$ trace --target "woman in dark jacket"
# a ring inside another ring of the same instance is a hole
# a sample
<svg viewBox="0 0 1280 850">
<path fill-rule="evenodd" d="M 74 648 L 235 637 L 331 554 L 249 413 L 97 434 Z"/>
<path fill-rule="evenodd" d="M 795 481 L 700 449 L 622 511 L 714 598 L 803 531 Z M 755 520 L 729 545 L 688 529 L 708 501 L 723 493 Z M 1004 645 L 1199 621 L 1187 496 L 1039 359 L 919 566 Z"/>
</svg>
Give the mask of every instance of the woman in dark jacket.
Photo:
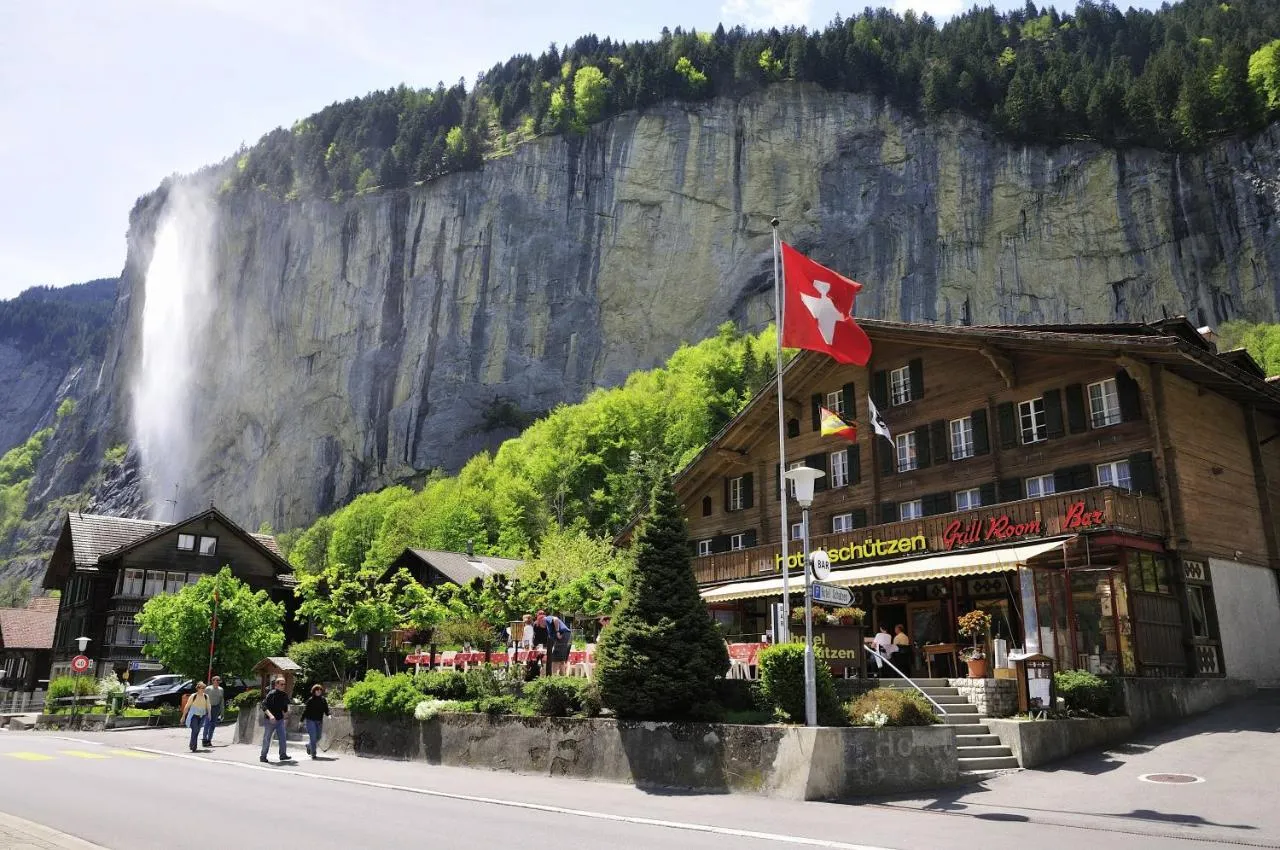
<svg viewBox="0 0 1280 850">
<path fill-rule="evenodd" d="M 320 684 L 314 684 L 311 690 L 311 695 L 304 706 L 303 717 L 309 740 L 307 751 L 313 760 L 317 758 L 318 752 L 318 743 L 321 736 L 324 718 L 330 714 L 330 710 L 324 694 L 324 687 Z"/>
</svg>

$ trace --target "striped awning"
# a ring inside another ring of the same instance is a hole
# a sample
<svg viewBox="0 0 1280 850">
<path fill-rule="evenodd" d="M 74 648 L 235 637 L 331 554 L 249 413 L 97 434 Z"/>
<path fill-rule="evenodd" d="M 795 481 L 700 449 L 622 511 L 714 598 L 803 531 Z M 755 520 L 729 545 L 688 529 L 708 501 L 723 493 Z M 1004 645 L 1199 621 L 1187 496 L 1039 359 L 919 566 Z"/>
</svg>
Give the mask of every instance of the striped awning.
<svg viewBox="0 0 1280 850">
<path fill-rule="evenodd" d="M 1012 570 L 1024 565 L 1031 559 L 1061 547 L 1072 538 L 1068 536 L 1024 545 L 938 555 L 879 565 L 833 571 L 824 582 L 844 586 L 857 587 L 950 577 L 988 574 Z M 783 583 L 780 577 L 732 583 L 703 590 L 700 595 L 708 603 L 781 595 Z M 804 586 L 803 572 L 789 577 L 788 586 L 791 593 L 802 593 Z"/>
</svg>

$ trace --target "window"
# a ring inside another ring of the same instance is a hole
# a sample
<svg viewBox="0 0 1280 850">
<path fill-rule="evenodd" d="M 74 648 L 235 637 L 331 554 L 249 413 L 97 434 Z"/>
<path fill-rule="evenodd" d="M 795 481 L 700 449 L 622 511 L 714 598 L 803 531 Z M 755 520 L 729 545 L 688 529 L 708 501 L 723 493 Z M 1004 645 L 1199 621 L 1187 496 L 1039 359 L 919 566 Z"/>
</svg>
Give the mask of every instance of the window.
<svg viewBox="0 0 1280 850">
<path fill-rule="evenodd" d="M 113 616 L 107 618 L 106 634 L 108 639 L 115 646 L 141 646 L 143 642 L 133 615 L 125 614 L 117 617 Z"/>
<path fill-rule="evenodd" d="M 1193 636 L 1197 638 L 1211 638 L 1206 604 L 1204 594 L 1204 588 L 1194 585 L 1187 586 L 1188 605 L 1191 621 Z"/>
<path fill-rule="evenodd" d="M 712 498 L 709 496 L 704 496 L 702 500 L 702 516 L 706 517 L 712 515 Z"/>
<path fill-rule="evenodd" d="M 147 571 L 145 575 L 144 590 L 143 596 L 149 598 L 165 591 L 164 587 L 165 573 L 162 571 Z"/>
<path fill-rule="evenodd" d="M 187 534 L 178 534 L 177 548 L 181 551 L 195 551 L 196 539 L 195 535 Z"/>
<path fill-rule="evenodd" d="M 1097 465 L 1096 469 L 1098 486 L 1112 486 L 1127 490 L 1131 488 L 1131 482 L 1130 465 L 1128 460 L 1121 460 Z"/>
<path fill-rule="evenodd" d="M 912 400 L 909 366 L 904 367 L 890 371 L 891 404 L 895 406 L 907 403 Z"/>
<path fill-rule="evenodd" d="M 213 537 L 201 536 L 199 539 L 199 554 L 202 556 L 212 556 L 216 554 L 217 542 L 217 538 Z"/>
<path fill-rule="evenodd" d="M 949 424 L 950 430 L 951 460 L 958 460 L 973 457 L 975 453 L 972 416 L 967 416 L 959 419 L 951 420 Z"/>
<path fill-rule="evenodd" d="M 832 533 L 848 532 L 853 530 L 852 516 L 851 512 L 832 516 Z"/>
<path fill-rule="evenodd" d="M 697 541 L 697 552 L 698 556 L 707 556 L 712 554 L 712 541 L 709 539 L 705 539 Z"/>
<path fill-rule="evenodd" d="M 843 487 L 848 485 L 848 449 L 831 453 L 829 466 L 831 477 L 831 487 Z"/>
<path fill-rule="evenodd" d="M 1168 594 L 1172 592 L 1172 585 L 1169 564 L 1165 557 L 1142 551 L 1129 550 L 1126 554 L 1129 563 L 1130 581 L 1133 590 L 1151 593 Z"/>
<path fill-rule="evenodd" d="M 900 503 L 899 508 L 899 514 L 900 520 L 908 520 L 921 518 L 923 515 L 923 509 L 922 500 L 916 500 Z"/>
<path fill-rule="evenodd" d="M 793 480 L 787 478 L 787 491 L 788 497 L 793 499 L 796 497 L 795 484 Z M 800 468 L 806 466 L 805 461 L 802 460 L 789 463 L 788 467 L 788 471 Z"/>
<path fill-rule="evenodd" d="M 742 533 L 730 535 L 730 549 L 733 551 L 741 550 L 746 548 L 745 540 L 746 536 Z"/>
<path fill-rule="evenodd" d="M 1028 444 L 1042 441 L 1047 438 L 1047 428 L 1044 410 L 1044 403 L 1042 397 L 1019 403 L 1019 413 L 1022 444 Z"/>
<path fill-rule="evenodd" d="M 826 393 L 826 407 L 830 410 L 842 416 L 845 414 L 845 401 L 843 388 L 842 390 Z"/>
<path fill-rule="evenodd" d="M 1096 429 L 1120 423 L 1122 418 L 1119 404 L 1116 380 L 1113 378 L 1088 385 L 1088 392 L 1091 417 L 1091 426 Z"/>
<path fill-rule="evenodd" d="M 737 511 L 742 510 L 743 504 L 743 487 L 744 481 L 743 477 L 739 476 L 729 480 L 728 499 L 728 511 Z"/>
<path fill-rule="evenodd" d="M 897 472 L 903 472 L 916 469 L 918 464 L 916 450 L 916 437 L 915 432 L 899 433 L 895 438 L 897 453 Z"/>
<path fill-rule="evenodd" d="M 141 597 L 144 592 L 144 571 L 137 569 L 126 569 L 122 571 L 120 595 L 128 597 Z"/>
<path fill-rule="evenodd" d="M 790 532 L 790 540 L 799 540 L 803 538 L 804 530 L 803 522 L 791 523 Z"/>
<path fill-rule="evenodd" d="M 1053 474 L 1038 476 L 1025 479 L 1025 490 L 1027 498 L 1033 498 L 1046 496 L 1055 493 L 1055 483 Z"/>
<path fill-rule="evenodd" d="M 969 510 L 977 508 L 981 506 L 981 493 L 980 488 L 972 488 L 955 492 L 955 510 L 960 511 Z"/>
<path fill-rule="evenodd" d="M 180 572 L 168 572 L 166 579 L 166 592 L 171 593 L 178 593 L 187 583 L 187 574 Z"/>
</svg>

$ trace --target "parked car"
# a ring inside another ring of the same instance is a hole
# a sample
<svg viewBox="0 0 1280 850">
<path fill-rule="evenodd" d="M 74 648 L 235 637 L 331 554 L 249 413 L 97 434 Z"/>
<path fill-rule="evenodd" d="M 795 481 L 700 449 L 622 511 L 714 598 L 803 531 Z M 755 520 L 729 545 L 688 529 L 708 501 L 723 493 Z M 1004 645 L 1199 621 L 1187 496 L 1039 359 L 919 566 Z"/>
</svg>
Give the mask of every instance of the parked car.
<svg viewBox="0 0 1280 850">
<path fill-rule="evenodd" d="M 195 680 L 176 678 L 180 680 L 166 686 L 143 692 L 137 696 L 135 703 L 138 708 L 155 708 L 165 706 L 180 708 L 183 696 L 195 692 Z M 223 679 L 225 701 L 229 701 L 246 690 L 257 686 L 240 678 Z"/>
<path fill-rule="evenodd" d="M 169 688 L 184 681 L 184 677 L 178 674 L 159 674 L 141 683 L 127 686 L 125 690 L 127 699 L 133 699 L 148 691 Z"/>
</svg>

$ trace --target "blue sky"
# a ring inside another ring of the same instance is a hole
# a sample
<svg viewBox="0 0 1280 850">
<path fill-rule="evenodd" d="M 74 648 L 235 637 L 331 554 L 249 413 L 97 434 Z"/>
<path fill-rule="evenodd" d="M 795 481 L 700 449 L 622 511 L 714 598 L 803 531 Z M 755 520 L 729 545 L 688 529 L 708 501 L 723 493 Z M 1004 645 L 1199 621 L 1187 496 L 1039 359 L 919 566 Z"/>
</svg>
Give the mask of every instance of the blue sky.
<svg viewBox="0 0 1280 850">
<path fill-rule="evenodd" d="M 8 195 L 0 206 L 0 299 L 36 284 L 63 284 L 118 274 L 123 264 L 128 212 L 136 198 L 155 187 L 167 174 L 187 172 L 223 158 L 276 126 L 286 125 L 330 103 L 403 82 L 418 87 L 468 78 L 517 52 L 538 53 L 553 41 L 562 44 L 588 32 L 629 40 L 655 37 L 663 26 L 712 29 L 718 24 L 819 26 L 868 4 L 819 0 L 651 0 L 642 4 L 603 0 L 430 0 L 365 0 L 113 0 L 79 3 L 52 0 L 9 0 L 0 29 L 0 184 Z M 946 18 L 963 8 L 960 0 L 896 0 L 896 5 Z M 999 8 L 1023 4 L 1001 0 Z"/>
</svg>

